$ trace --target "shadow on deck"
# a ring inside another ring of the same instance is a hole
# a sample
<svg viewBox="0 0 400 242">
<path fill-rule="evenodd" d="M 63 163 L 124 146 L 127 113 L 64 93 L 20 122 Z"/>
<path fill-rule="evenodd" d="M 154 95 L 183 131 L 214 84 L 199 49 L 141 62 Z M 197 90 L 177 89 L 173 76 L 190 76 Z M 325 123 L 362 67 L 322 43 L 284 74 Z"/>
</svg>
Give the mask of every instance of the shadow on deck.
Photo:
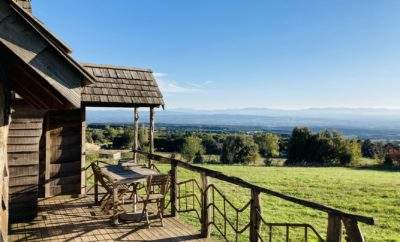
<svg viewBox="0 0 400 242">
<path fill-rule="evenodd" d="M 30 222 L 11 224 L 9 240 L 12 241 L 161 241 L 211 241 L 200 238 L 199 231 L 173 217 L 168 217 L 164 219 L 164 225 L 163 228 L 158 220 L 154 221 L 149 229 L 142 223 L 122 223 L 116 227 L 111 224 L 110 219 L 96 215 L 98 211 L 97 207 L 93 207 L 93 197 L 89 196 L 81 198 L 74 198 L 70 196 L 61 196 L 48 199 L 43 199 L 39 201 L 39 213 L 36 219 Z"/>
</svg>

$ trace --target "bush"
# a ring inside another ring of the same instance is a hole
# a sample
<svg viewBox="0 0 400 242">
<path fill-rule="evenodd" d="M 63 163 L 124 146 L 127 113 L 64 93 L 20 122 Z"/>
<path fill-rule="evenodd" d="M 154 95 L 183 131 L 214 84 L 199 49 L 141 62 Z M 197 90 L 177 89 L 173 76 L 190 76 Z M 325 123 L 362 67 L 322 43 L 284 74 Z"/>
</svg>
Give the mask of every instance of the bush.
<svg viewBox="0 0 400 242">
<path fill-rule="evenodd" d="M 193 160 L 193 163 L 200 164 L 204 163 L 204 160 L 202 154 L 198 152 L 198 154 L 197 152 Z"/>
<path fill-rule="evenodd" d="M 204 148 L 202 144 L 202 140 L 198 137 L 194 136 L 190 136 L 186 137 L 183 145 L 181 151 L 182 156 L 189 162 L 192 162 L 196 155 L 199 154 L 201 155 L 204 154 Z"/>
<path fill-rule="evenodd" d="M 384 164 L 386 165 L 393 166 L 400 166 L 400 149 L 397 147 L 392 146 L 394 145 L 387 145 L 387 147 Z"/>
<path fill-rule="evenodd" d="M 280 152 L 280 138 L 278 135 L 270 133 L 266 133 L 266 134 L 259 135 L 255 135 L 254 138 L 255 143 L 258 145 L 260 153 L 261 156 L 265 158 L 278 157 L 279 157 Z"/>
<path fill-rule="evenodd" d="M 221 155 L 221 162 L 227 164 L 232 164 L 236 163 L 243 164 L 252 164 L 256 162 L 258 151 L 258 147 L 252 138 L 252 137 L 240 135 L 235 136 L 227 136 L 224 142 Z"/>
</svg>

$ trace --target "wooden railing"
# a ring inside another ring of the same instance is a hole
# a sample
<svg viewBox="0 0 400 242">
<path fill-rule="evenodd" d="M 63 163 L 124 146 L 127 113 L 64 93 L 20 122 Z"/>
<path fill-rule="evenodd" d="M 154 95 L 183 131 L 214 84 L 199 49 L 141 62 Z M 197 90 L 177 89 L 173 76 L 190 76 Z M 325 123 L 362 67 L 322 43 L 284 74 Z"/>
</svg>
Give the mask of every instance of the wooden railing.
<svg viewBox="0 0 400 242">
<path fill-rule="evenodd" d="M 238 236 L 249 230 L 249 240 L 253 242 L 258 241 L 274 241 L 273 235 L 272 231 L 276 228 L 285 228 L 285 241 L 290 241 L 290 230 L 293 228 L 301 228 L 304 232 L 303 240 L 308 241 L 309 234 L 312 233 L 319 241 L 336 242 L 341 241 L 343 232 L 345 232 L 347 241 L 357 242 L 365 240 L 357 223 L 364 223 L 370 225 L 374 225 L 374 218 L 348 213 L 325 205 L 291 196 L 252 184 L 240 178 L 226 175 L 220 172 L 187 163 L 173 158 L 169 158 L 136 150 L 134 152 L 147 158 L 150 166 L 154 160 L 160 163 L 166 163 L 171 165 L 170 176 L 171 174 L 170 200 L 168 203 L 171 208 L 171 212 L 172 216 L 176 216 L 178 212 L 194 212 L 199 220 L 201 225 L 201 235 L 209 238 L 211 227 L 215 228 L 222 237 L 229 241 L 227 234 L 227 227 L 235 232 L 234 240 L 238 241 Z M 324 212 L 328 214 L 328 222 L 325 240 L 312 225 L 305 223 L 271 223 L 266 221 L 263 217 L 261 206 L 261 194 L 269 195 L 309 208 Z M 208 178 L 212 178 L 245 188 L 250 189 L 251 195 L 248 202 L 243 206 L 239 208 L 234 205 L 214 184 L 209 184 Z M 190 179 L 186 181 L 178 181 L 177 172 L 178 167 L 194 172 L 199 173 L 201 177 L 199 185 L 196 179 Z M 248 220 L 245 224 L 239 225 L 239 216 L 241 216 L 249 209 Z M 227 210 L 233 210 L 235 215 L 234 221 L 230 220 L 227 215 Z M 216 214 L 223 218 L 223 223 L 217 223 L 215 218 Z M 219 196 L 219 200 L 222 206 L 218 206 L 216 196 Z M 261 231 L 264 226 L 269 231 L 265 233 Z M 344 226 L 345 230 L 341 231 Z"/>
</svg>

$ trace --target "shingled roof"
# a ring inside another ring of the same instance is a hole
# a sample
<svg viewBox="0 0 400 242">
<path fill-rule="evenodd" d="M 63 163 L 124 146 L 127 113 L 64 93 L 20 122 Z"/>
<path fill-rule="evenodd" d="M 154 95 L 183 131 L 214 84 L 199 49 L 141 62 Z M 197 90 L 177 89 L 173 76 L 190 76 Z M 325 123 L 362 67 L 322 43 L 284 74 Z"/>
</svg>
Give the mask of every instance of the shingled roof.
<svg viewBox="0 0 400 242">
<path fill-rule="evenodd" d="M 159 106 L 164 105 L 163 97 L 158 86 L 154 76 L 151 70 L 147 69 L 131 68 L 116 66 L 89 64 L 82 64 L 86 70 L 96 78 L 95 83 L 82 88 L 82 103 L 88 106 L 102 106 L 125 107 L 140 107 Z"/>
</svg>

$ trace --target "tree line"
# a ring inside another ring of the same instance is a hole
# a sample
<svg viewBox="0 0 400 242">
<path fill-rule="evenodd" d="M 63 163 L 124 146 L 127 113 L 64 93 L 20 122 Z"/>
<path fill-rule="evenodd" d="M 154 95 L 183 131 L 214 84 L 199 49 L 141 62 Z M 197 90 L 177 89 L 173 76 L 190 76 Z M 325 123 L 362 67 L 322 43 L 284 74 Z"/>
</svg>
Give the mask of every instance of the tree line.
<svg viewBox="0 0 400 242">
<path fill-rule="evenodd" d="M 312 132 L 309 128 L 301 127 L 296 127 L 288 137 L 273 133 L 261 132 L 252 134 L 246 133 L 225 134 L 221 133 L 189 132 L 165 132 L 161 131 L 157 132 L 154 142 L 157 151 L 173 153 L 180 153 L 188 162 L 203 163 L 207 161 L 205 157 L 213 154 L 216 158 L 211 161 L 226 164 L 254 164 L 261 161 L 267 165 L 271 165 L 274 158 L 282 158 L 286 160 L 284 165 L 321 166 L 344 166 L 351 165 L 362 157 L 373 158 L 383 164 L 392 165 L 400 165 L 400 148 L 392 143 L 374 142 L 370 140 L 362 140 L 346 138 L 338 132 L 325 130 L 318 132 Z M 87 141 L 100 144 L 105 148 L 122 149 L 132 148 L 133 134 L 132 126 L 118 127 L 105 126 L 101 128 L 89 128 L 87 132 Z M 148 150 L 148 132 L 146 126 L 140 126 L 138 136 L 140 149 Z"/>
</svg>

